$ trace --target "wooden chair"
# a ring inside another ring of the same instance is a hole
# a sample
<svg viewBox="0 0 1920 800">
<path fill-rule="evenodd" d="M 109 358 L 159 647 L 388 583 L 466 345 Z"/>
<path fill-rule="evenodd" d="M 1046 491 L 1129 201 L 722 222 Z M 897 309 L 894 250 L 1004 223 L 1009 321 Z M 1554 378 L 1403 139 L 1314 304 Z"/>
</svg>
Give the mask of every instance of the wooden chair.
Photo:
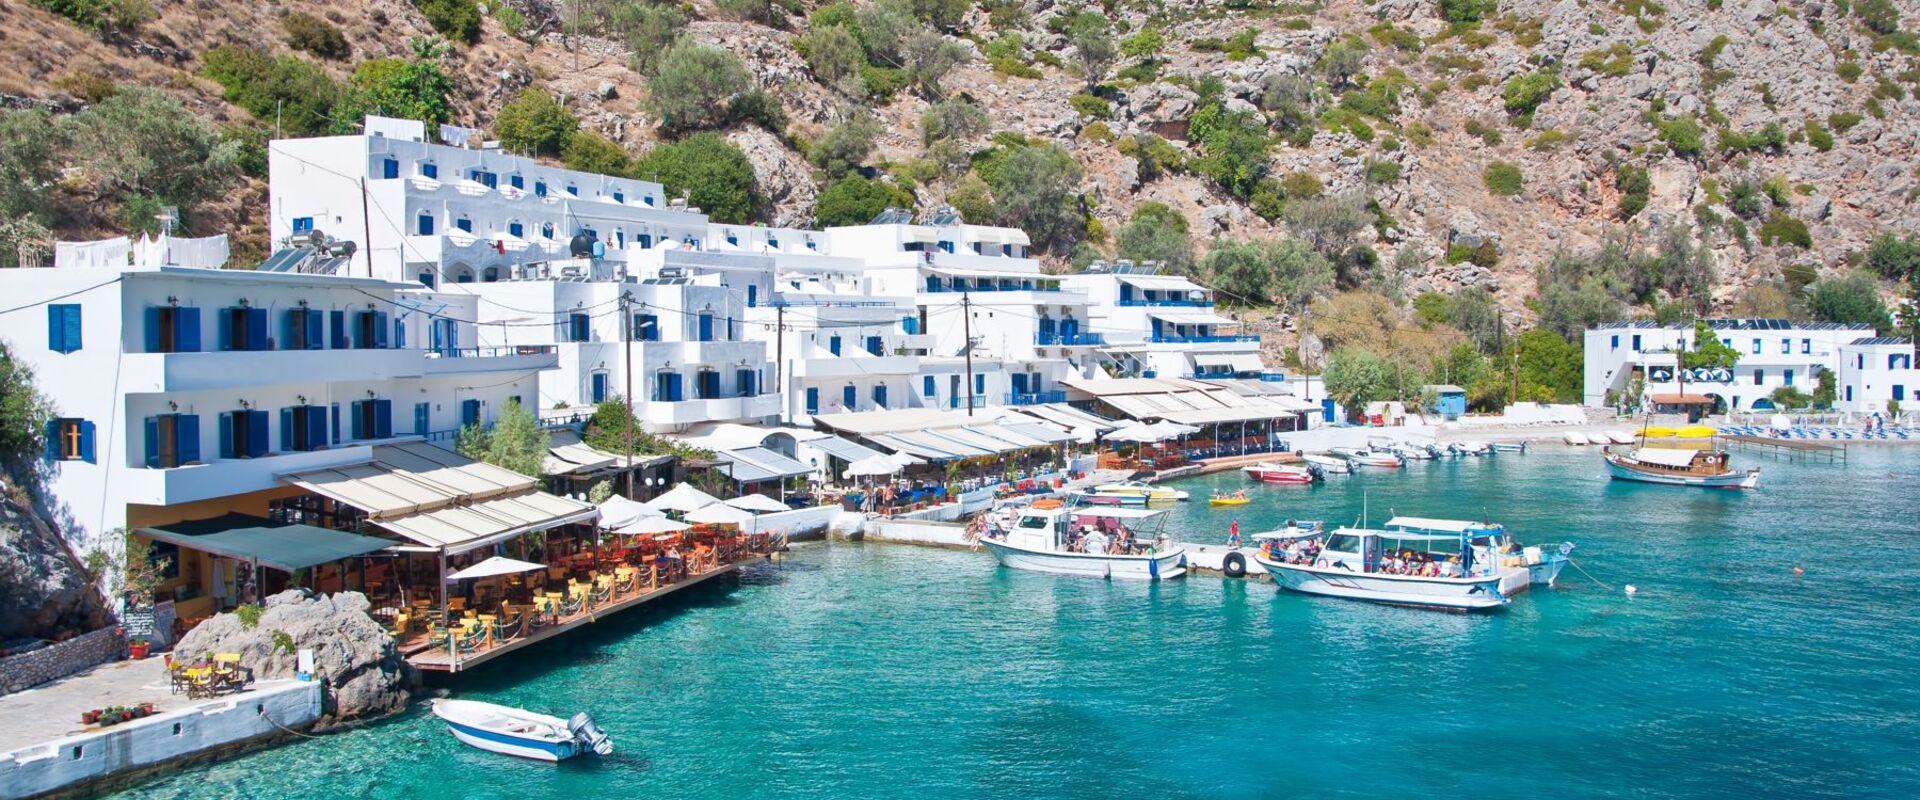
<svg viewBox="0 0 1920 800">
<path fill-rule="evenodd" d="M 524 635 L 527 631 L 527 622 L 528 612 L 516 611 L 509 614 L 504 609 L 502 616 L 492 624 L 489 633 L 494 643 L 503 643 Z"/>
<path fill-rule="evenodd" d="M 454 597 L 449 599 L 448 604 L 448 610 L 457 612 L 466 610 L 466 601 L 464 597 Z"/>
</svg>

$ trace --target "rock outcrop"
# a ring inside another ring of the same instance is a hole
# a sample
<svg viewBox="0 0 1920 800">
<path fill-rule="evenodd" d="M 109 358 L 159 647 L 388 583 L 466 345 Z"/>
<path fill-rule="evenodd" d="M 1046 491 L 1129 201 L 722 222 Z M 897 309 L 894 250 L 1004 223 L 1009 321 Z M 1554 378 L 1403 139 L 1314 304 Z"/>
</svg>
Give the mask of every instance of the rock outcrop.
<svg viewBox="0 0 1920 800">
<path fill-rule="evenodd" d="M 27 638 L 58 638 L 62 632 L 80 633 L 101 628 L 109 623 L 101 597 L 60 536 L 27 506 L 9 496 L 0 496 L 0 640 Z M 12 495 L 10 482 L 0 480 L 0 491 Z"/>
<path fill-rule="evenodd" d="M 223 613 L 205 621 L 184 636 L 175 649 L 176 658 L 195 659 L 212 653 L 237 652 L 258 678 L 294 678 L 299 648 L 313 649 L 316 678 L 326 684 L 321 730 L 403 711 L 420 683 L 417 671 L 400 657 L 392 637 L 367 612 L 370 606 L 364 595 L 353 591 L 321 596 L 305 590 L 291 590 L 269 597 L 255 625 L 247 626 L 237 613 Z"/>
</svg>

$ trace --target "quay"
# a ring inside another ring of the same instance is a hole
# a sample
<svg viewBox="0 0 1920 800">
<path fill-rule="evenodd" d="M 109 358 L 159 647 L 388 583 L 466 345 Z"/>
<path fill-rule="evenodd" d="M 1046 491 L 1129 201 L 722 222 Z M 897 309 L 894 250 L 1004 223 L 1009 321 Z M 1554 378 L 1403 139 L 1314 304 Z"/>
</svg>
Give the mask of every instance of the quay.
<svg viewBox="0 0 1920 800">
<path fill-rule="evenodd" d="M 1843 463 L 1847 462 L 1848 448 L 1844 442 L 1830 442 L 1775 438 L 1744 435 L 1726 435 L 1718 437 L 1723 441 L 1740 446 L 1744 450 L 1752 450 L 1777 458 L 1784 457 L 1790 461 L 1807 460 L 1825 456 L 1830 463 Z"/>
</svg>

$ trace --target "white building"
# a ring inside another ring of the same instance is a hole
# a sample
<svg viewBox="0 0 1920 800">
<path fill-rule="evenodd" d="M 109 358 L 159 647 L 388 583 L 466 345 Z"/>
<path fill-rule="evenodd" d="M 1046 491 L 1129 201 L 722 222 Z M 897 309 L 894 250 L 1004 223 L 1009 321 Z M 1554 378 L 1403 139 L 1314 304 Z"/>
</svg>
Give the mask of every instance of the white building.
<svg viewBox="0 0 1920 800">
<path fill-rule="evenodd" d="M 448 440 L 462 424 L 491 423 L 509 397 L 530 405 L 537 396 L 539 373 L 555 366 L 553 349 L 534 347 L 503 351 L 424 349 L 430 323 L 401 299 L 404 285 L 382 279 L 299 272 L 318 263 L 283 254 L 277 264 L 292 271 L 157 267 L 19 269 L 0 271 L 0 289 L 19 310 L 0 316 L 0 335 L 56 409 L 47 427 L 46 482 L 65 534 L 77 547 L 118 546 L 100 537 L 111 529 L 210 517 L 231 510 L 264 516 L 267 500 L 284 492 L 283 474 L 369 462 L 374 444 L 413 437 Z M 449 310 L 441 327 L 463 338 L 472 336 L 471 307 Z"/>
<path fill-rule="evenodd" d="M 1912 340 L 1905 337 L 1863 336 L 1840 346 L 1835 405 L 1838 410 L 1864 413 L 1887 412 L 1889 401 L 1896 402 L 1901 413 L 1910 413 L 1920 409 L 1920 371 L 1916 368 Z"/>
<path fill-rule="evenodd" d="M 1111 265 L 1095 261 L 1084 273 L 1062 276 L 1062 285 L 1088 294 L 1092 330 L 1106 339 L 1100 352 L 1121 376 L 1214 379 L 1257 379 L 1285 380 L 1282 374 L 1269 371 L 1261 361 L 1259 337 L 1230 332 L 1239 322 L 1216 312 L 1214 292 L 1181 276 L 1157 274 L 1157 265 L 1117 261 Z"/>
<path fill-rule="evenodd" d="M 1591 407 L 1607 406 L 1609 393 L 1626 391 L 1636 375 L 1644 380 L 1643 395 L 1682 393 L 1708 397 L 1723 411 L 1748 411 L 1781 386 L 1791 386 L 1811 394 L 1820 371 L 1840 368 L 1842 347 L 1874 332 L 1866 325 L 1831 323 L 1803 323 L 1777 319 L 1715 319 L 1706 321 L 1722 342 L 1741 355 L 1735 369 L 1715 373 L 1686 375 L 1677 368 L 1677 352 L 1693 348 L 1693 323 L 1662 325 L 1648 321 L 1609 323 L 1590 328 L 1584 336 L 1584 403 Z M 1759 404 L 1762 410 L 1772 407 L 1769 402 Z"/>
</svg>

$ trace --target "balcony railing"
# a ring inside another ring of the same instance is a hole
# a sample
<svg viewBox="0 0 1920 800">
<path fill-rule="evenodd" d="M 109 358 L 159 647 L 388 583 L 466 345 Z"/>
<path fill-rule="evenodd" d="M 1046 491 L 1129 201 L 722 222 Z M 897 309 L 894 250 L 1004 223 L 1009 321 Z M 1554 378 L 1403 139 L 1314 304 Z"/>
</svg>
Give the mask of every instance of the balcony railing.
<svg viewBox="0 0 1920 800">
<path fill-rule="evenodd" d="M 1006 396 L 1005 404 L 1012 406 L 1035 405 L 1067 402 L 1065 390 L 1052 390 L 1027 393 L 1011 393 Z"/>
<path fill-rule="evenodd" d="M 1259 342 L 1259 336 L 1243 335 L 1212 335 L 1202 336 L 1156 335 L 1149 338 L 1151 343 L 1224 343 Z"/>
<path fill-rule="evenodd" d="M 1211 300 L 1173 299 L 1158 299 L 1126 298 L 1118 301 L 1118 305 L 1124 307 L 1197 307 L 1210 308 L 1215 305 L 1215 301 Z"/>
<path fill-rule="evenodd" d="M 1014 285 L 996 284 L 989 286 L 979 286 L 957 287 L 944 284 L 929 284 L 923 290 L 929 293 L 993 292 L 1006 291 L 1022 291 L 1055 292 L 1062 291 L 1062 287 L 1056 284 L 1052 285 L 1039 284 L 1033 285 Z"/>
<path fill-rule="evenodd" d="M 969 407 L 968 399 L 964 394 L 951 397 L 948 404 L 948 408 L 958 408 Z M 987 407 L 987 397 L 983 395 L 975 395 L 971 400 L 970 407 L 978 409 Z"/>
<path fill-rule="evenodd" d="M 1042 332 L 1036 334 L 1035 341 L 1036 345 L 1045 346 L 1102 346 L 1106 344 L 1103 334 L 1082 332 L 1070 333 L 1050 333 Z"/>
<path fill-rule="evenodd" d="M 557 347 L 553 345 L 520 345 L 514 346 L 444 347 L 429 348 L 427 352 L 428 358 L 472 358 L 505 357 L 537 355 L 549 355 L 557 353 Z"/>
</svg>

